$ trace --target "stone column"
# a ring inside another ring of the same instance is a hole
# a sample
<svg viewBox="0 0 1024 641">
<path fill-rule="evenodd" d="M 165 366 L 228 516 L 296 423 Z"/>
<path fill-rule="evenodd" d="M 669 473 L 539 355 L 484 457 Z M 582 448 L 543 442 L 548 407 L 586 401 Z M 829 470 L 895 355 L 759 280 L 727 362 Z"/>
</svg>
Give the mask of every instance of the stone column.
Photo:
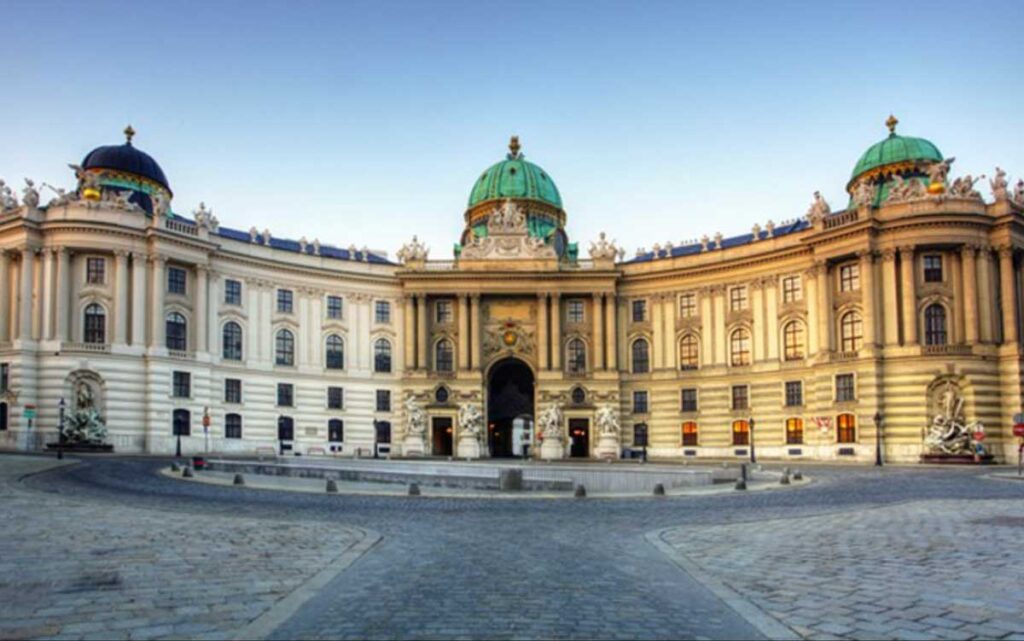
<svg viewBox="0 0 1024 641">
<path fill-rule="evenodd" d="M 902 314 L 904 329 L 904 345 L 910 345 L 918 344 L 918 326 L 916 308 L 916 273 L 913 247 L 908 246 L 899 248 L 901 263 L 902 307 Z"/>
<path fill-rule="evenodd" d="M 676 314 L 678 307 L 678 296 L 674 293 L 669 293 L 664 296 L 664 316 L 663 320 L 665 341 L 664 339 L 664 368 L 673 370 L 677 369 L 677 364 L 678 348 L 676 340 Z"/>
<path fill-rule="evenodd" d="M 469 344 L 469 306 L 467 296 L 463 294 L 457 295 L 458 305 L 458 369 L 462 371 L 468 370 L 470 361 Z"/>
<path fill-rule="evenodd" d="M 128 341 L 129 298 L 128 251 L 118 250 L 115 254 L 115 295 L 116 317 L 114 328 L 114 344 L 125 345 Z"/>
<path fill-rule="evenodd" d="M 1000 299 L 1000 306 L 1002 314 L 1002 325 L 1003 329 L 1002 336 L 1004 344 L 1015 343 L 1018 338 L 1016 289 L 1014 265 L 1014 251 L 1012 247 L 1003 247 L 999 249 L 1000 267 L 1000 284 L 1001 288 Z"/>
<path fill-rule="evenodd" d="M 166 348 L 166 323 L 164 311 L 164 303 L 166 291 L 166 258 L 162 256 L 153 256 L 151 258 L 152 270 L 151 287 L 150 348 Z"/>
<path fill-rule="evenodd" d="M 245 280 L 245 294 L 248 299 L 246 309 L 248 315 L 246 348 L 244 356 L 248 363 L 257 363 L 261 358 L 261 322 L 261 300 L 260 285 L 258 281 L 250 278 Z"/>
<path fill-rule="evenodd" d="M 132 301 L 132 324 L 131 341 L 133 346 L 146 346 L 146 319 L 145 306 L 147 298 L 147 280 L 148 262 L 143 254 L 136 252 L 131 254 L 132 262 L 132 291 L 131 295 Z"/>
<path fill-rule="evenodd" d="M 425 294 L 422 294 L 417 297 L 417 316 L 416 320 L 417 332 L 417 368 L 422 370 L 427 369 L 427 298 Z"/>
<path fill-rule="evenodd" d="M 775 275 L 765 277 L 765 288 L 764 292 L 766 304 L 766 336 L 767 340 L 766 357 L 769 360 L 777 360 L 779 357 L 779 329 L 778 306 L 778 277 Z"/>
<path fill-rule="evenodd" d="M 549 323 L 548 312 L 548 293 L 538 295 L 538 329 L 537 333 L 539 360 L 539 366 L 542 371 L 550 369 L 548 330 Z"/>
<path fill-rule="evenodd" d="M 989 247 L 980 247 L 977 259 L 977 266 L 979 282 L 978 286 L 979 314 L 979 338 L 982 343 L 991 343 L 995 341 L 993 316 L 994 312 L 991 302 L 994 298 L 992 271 L 991 251 Z"/>
<path fill-rule="evenodd" d="M 877 324 L 875 298 L 876 294 L 875 288 L 874 259 L 874 253 L 870 251 L 861 252 L 861 291 L 863 311 L 863 339 L 865 347 L 872 348 L 876 346 Z"/>
<path fill-rule="evenodd" d="M 561 331 L 562 319 L 560 299 L 561 295 L 557 292 L 552 294 L 551 301 L 551 368 L 554 370 L 561 370 L 562 354 L 562 344 Z"/>
<path fill-rule="evenodd" d="M 35 249 L 27 247 L 21 250 L 20 283 L 19 329 L 19 337 L 23 342 L 32 340 L 34 267 Z"/>
<path fill-rule="evenodd" d="M 819 332 L 821 312 L 819 308 L 820 302 L 818 296 L 818 282 L 817 272 L 821 267 L 815 263 L 805 273 L 806 286 L 805 297 L 807 309 L 807 356 L 811 357 L 818 353 L 820 347 Z"/>
<path fill-rule="evenodd" d="M 206 322 L 207 326 L 207 347 L 210 352 L 218 357 L 222 357 L 223 353 L 221 343 L 221 334 L 218 321 L 219 317 L 218 310 L 223 300 L 220 294 L 220 290 L 219 285 L 221 276 L 218 272 L 211 270 L 208 273 L 207 318 Z M 244 350 L 242 358 L 246 357 Z"/>
<path fill-rule="evenodd" d="M 834 322 L 832 308 L 832 285 L 830 277 L 829 263 L 823 262 L 818 265 L 817 273 L 818 315 L 819 326 L 818 330 L 819 340 L 819 351 L 830 352 L 835 348 L 832 339 Z"/>
<path fill-rule="evenodd" d="M 592 316 L 593 338 L 594 347 L 592 369 L 594 371 L 599 371 L 604 369 L 604 338 L 603 334 L 604 326 L 603 310 L 604 304 L 604 293 L 595 293 L 592 299 L 592 307 L 593 311 Z"/>
<path fill-rule="evenodd" d="M 720 365 L 724 365 L 726 362 L 728 336 L 726 334 L 726 304 L 725 300 L 726 292 L 726 287 L 719 285 L 712 288 L 713 297 L 714 321 L 714 339 L 713 343 L 714 349 L 714 364 Z"/>
<path fill-rule="evenodd" d="M 664 368 L 664 347 L 665 337 L 662 299 L 662 295 L 652 295 L 649 299 L 650 303 L 653 343 L 651 348 L 652 352 L 652 358 L 653 370 L 657 371 Z"/>
<path fill-rule="evenodd" d="M 404 307 L 403 323 L 404 333 L 403 341 L 405 362 L 406 366 L 410 370 L 415 369 L 415 306 L 416 304 L 414 295 L 407 293 L 403 295 Z"/>
<path fill-rule="evenodd" d="M 11 290 L 9 288 L 9 259 L 8 254 L 5 250 L 0 250 L 0 342 L 4 342 L 9 340 L 9 322 Z"/>
<path fill-rule="evenodd" d="M 754 364 L 765 359 L 765 349 L 766 345 L 765 334 L 764 294 L 764 282 L 760 279 L 755 279 L 750 283 L 751 295 L 751 301 L 753 316 L 753 326 L 751 334 L 752 338 L 752 356 Z"/>
<path fill-rule="evenodd" d="M 617 306 L 616 297 L 614 293 L 608 293 L 606 297 L 605 310 L 605 331 L 604 335 L 606 344 L 605 348 L 606 364 L 608 370 L 615 371 L 618 369 L 617 362 L 617 351 L 616 328 Z"/>
<path fill-rule="evenodd" d="M 896 253 L 895 249 L 887 249 L 881 252 L 882 260 L 882 281 L 884 344 L 888 346 L 899 345 L 899 322 L 900 310 L 897 292 Z"/>
<path fill-rule="evenodd" d="M 965 341 L 969 344 L 975 344 L 978 340 L 978 313 L 977 282 L 977 263 L 976 256 L 978 247 L 970 245 L 964 245 L 961 249 L 961 263 L 963 287 L 963 298 L 960 302 L 964 320 Z"/>
<path fill-rule="evenodd" d="M 42 275 L 40 293 L 42 298 L 41 313 L 42 318 L 40 340 L 50 340 L 53 336 L 53 329 L 54 311 L 53 307 L 55 295 L 55 248 L 44 248 L 43 255 Z"/>
<path fill-rule="evenodd" d="M 195 327 L 195 352 L 208 352 L 208 334 L 207 330 L 208 316 L 208 267 L 204 265 L 197 265 L 196 270 L 196 291 L 193 323 Z M 313 337 L 305 337 L 309 340 Z"/>
<path fill-rule="evenodd" d="M 481 348 L 480 325 L 481 321 L 480 298 L 480 294 L 473 294 L 470 299 L 470 320 L 471 362 L 470 367 L 479 370 L 482 368 L 481 357 Z"/>
<path fill-rule="evenodd" d="M 700 308 L 701 326 L 702 332 L 701 336 L 702 342 L 700 360 L 702 366 L 714 363 L 714 324 L 712 300 L 713 293 L 711 288 L 706 286 L 699 289 L 698 293 Z"/>
</svg>

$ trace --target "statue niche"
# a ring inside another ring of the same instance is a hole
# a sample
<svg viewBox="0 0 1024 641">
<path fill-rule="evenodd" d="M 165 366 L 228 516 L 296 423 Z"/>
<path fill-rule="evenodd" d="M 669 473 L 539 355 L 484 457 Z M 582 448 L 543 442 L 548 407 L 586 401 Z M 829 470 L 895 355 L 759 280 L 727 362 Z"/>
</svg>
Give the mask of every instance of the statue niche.
<svg viewBox="0 0 1024 641">
<path fill-rule="evenodd" d="M 48 443 L 47 447 L 52 450 L 61 447 L 72 450 L 99 451 L 113 451 L 113 446 L 106 443 L 107 429 L 101 407 L 102 381 L 93 371 L 76 372 L 70 377 L 72 393 L 72 402 L 65 415 L 60 434 L 63 443 Z"/>
<path fill-rule="evenodd" d="M 958 383 L 949 377 L 935 381 L 930 387 L 928 393 L 928 411 L 931 418 L 929 426 L 925 429 L 924 444 L 927 452 L 921 456 L 924 462 L 968 462 L 972 460 L 977 462 L 991 460 L 992 455 L 986 453 L 982 441 L 975 438 L 976 434 L 984 434 L 984 425 L 979 421 L 967 421 L 965 409 L 966 401 Z"/>
</svg>

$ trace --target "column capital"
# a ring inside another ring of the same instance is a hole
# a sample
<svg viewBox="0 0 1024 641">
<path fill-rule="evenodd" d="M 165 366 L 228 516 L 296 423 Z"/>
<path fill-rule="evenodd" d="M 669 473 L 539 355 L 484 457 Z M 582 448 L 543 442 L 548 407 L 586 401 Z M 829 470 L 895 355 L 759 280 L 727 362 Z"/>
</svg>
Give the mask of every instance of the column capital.
<svg viewBox="0 0 1024 641">
<path fill-rule="evenodd" d="M 129 250 L 118 249 L 113 252 L 116 258 L 126 260 L 130 254 Z"/>
<path fill-rule="evenodd" d="M 899 246 L 898 250 L 901 256 L 902 257 L 913 256 L 916 248 L 912 245 Z"/>
<path fill-rule="evenodd" d="M 209 275 L 210 269 L 208 265 L 204 264 L 196 264 L 195 267 L 197 274 Z"/>
<path fill-rule="evenodd" d="M 481 299 L 481 294 L 479 293 L 472 293 L 470 294 L 469 295 L 470 299 L 475 303 L 479 303 L 480 297 Z M 425 300 L 425 295 L 424 298 Z"/>
<path fill-rule="evenodd" d="M 960 247 L 960 252 L 962 256 L 969 256 L 974 257 L 982 247 L 976 243 L 966 243 Z"/>
<path fill-rule="evenodd" d="M 1009 258 L 1012 259 L 1016 252 L 1016 249 L 1012 245 L 1006 244 L 1002 244 L 994 247 L 1001 259 L 1005 259 Z"/>
<path fill-rule="evenodd" d="M 876 255 L 876 251 L 869 249 L 865 250 L 861 250 L 856 252 L 857 259 L 864 260 L 866 259 L 869 262 L 874 262 Z"/>
<path fill-rule="evenodd" d="M 168 258 L 166 255 L 158 254 L 154 254 L 149 256 L 148 255 L 148 260 L 155 265 L 163 265 L 168 262 Z"/>
<path fill-rule="evenodd" d="M 880 251 L 881 258 L 885 262 L 891 262 L 895 260 L 897 253 L 896 248 L 887 248 Z"/>
</svg>

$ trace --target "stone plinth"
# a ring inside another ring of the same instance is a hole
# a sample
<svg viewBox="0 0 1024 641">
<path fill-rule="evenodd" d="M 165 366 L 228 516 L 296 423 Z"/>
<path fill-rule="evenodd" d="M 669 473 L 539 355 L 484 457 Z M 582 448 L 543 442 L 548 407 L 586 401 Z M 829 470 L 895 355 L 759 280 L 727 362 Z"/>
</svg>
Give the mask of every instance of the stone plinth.
<svg viewBox="0 0 1024 641">
<path fill-rule="evenodd" d="M 563 458 L 565 454 L 563 445 L 560 439 L 545 438 L 541 444 L 540 455 L 543 460 L 559 460 Z"/>
<path fill-rule="evenodd" d="M 423 436 L 419 435 L 408 435 L 404 438 L 402 456 L 424 456 L 426 452 L 426 445 Z"/>
<path fill-rule="evenodd" d="M 594 450 L 594 454 L 597 458 L 604 459 L 610 459 L 614 460 L 620 458 L 620 444 L 618 439 L 613 436 L 601 436 Z"/>
<path fill-rule="evenodd" d="M 460 458 L 482 458 L 482 448 L 478 439 L 471 437 L 460 438 L 457 447 L 457 456 Z"/>
</svg>

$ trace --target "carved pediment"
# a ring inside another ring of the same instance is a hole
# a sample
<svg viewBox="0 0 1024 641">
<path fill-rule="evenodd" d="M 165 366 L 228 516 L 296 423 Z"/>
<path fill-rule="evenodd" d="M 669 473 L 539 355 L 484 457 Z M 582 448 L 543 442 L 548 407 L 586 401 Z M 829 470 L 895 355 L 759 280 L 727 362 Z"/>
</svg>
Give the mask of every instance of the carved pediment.
<svg viewBox="0 0 1024 641">
<path fill-rule="evenodd" d="M 495 208 L 487 219 L 487 236 L 474 236 L 472 240 L 463 247 L 460 258 L 465 259 L 515 259 L 519 258 L 534 259 L 557 259 L 554 247 L 548 245 L 543 239 L 532 236 L 528 233 L 527 215 L 515 202 L 507 201 Z"/>
</svg>

